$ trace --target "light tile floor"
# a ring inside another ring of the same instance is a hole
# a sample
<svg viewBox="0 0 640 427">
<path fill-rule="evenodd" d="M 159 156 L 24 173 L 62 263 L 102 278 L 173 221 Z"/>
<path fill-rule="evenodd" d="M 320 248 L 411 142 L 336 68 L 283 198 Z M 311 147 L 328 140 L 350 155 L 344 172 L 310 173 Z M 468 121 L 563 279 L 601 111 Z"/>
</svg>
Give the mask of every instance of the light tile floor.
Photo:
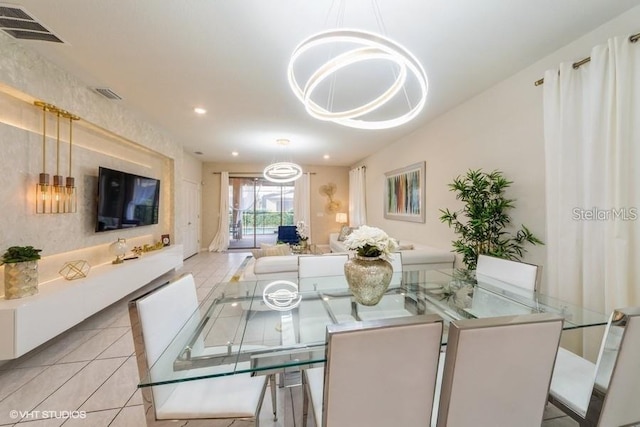
<svg viewBox="0 0 640 427">
<path fill-rule="evenodd" d="M 41 427 L 98 427 L 102 426 L 125 427 L 142 427 L 146 425 L 140 393 L 136 387 L 139 380 L 133 346 L 127 306 L 130 296 L 105 309 L 40 347 L 19 358 L 0 365 L 0 426 Z M 198 288 L 198 296 L 202 299 L 220 282 L 230 278 L 248 254 L 243 252 L 202 253 L 188 259 L 180 272 L 193 272 Z M 260 417 L 260 425 L 266 427 L 302 426 L 302 395 L 300 387 L 279 389 L 277 397 L 279 420 L 274 422 L 270 417 L 271 400 L 267 392 Z M 546 427 L 576 426 L 577 424 L 554 407 L 549 405 L 542 425 Z M 314 426 L 311 419 L 308 426 Z"/>
</svg>

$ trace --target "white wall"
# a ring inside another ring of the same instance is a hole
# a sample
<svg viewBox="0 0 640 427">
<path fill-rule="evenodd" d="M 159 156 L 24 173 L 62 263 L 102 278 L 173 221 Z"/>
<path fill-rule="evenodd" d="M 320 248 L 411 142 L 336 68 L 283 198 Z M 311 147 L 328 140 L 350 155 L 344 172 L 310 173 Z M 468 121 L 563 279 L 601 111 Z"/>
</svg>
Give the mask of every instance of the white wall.
<svg viewBox="0 0 640 427">
<path fill-rule="evenodd" d="M 184 151 L 184 153 L 182 161 L 183 179 L 201 185 L 202 181 L 202 163 L 200 160 Z"/>
<path fill-rule="evenodd" d="M 539 80 L 547 69 L 557 68 L 560 62 L 574 62 L 588 56 L 593 46 L 603 43 L 611 36 L 635 34 L 640 31 L 640 7 L 636 7 L 613 20 L 439 117 L 410 135 L 359 163 L 367 166 L 367 206 L 369 223 L 382 228 L 395 238 L 417 241 L 450 250 L 455 234 L 438 220 L 442 208 L 458 209 L 460 204 L 446 186 L 457 176 L 463 174 L 470 168 L 481 168 L 487 171 L 499 169 L 514 183 L 507 193 L 508 197 L 516 199 L 516 208 L 512 213 L 514 225 L 524 224 L 545 241 L 545 179 L 542 88 L 533 86 L 534 81 Z M 420 160 L 426 160 L 426 224 L 384 220 L 382 195 L 385 172 L 414 163 Z M 524 260 L 544 266 L 546 259 L 546 248 L 528 246 L 529 251 Z M 468 78 L 473 79 L 473 67 L 470 63 Z"/>
</svg>

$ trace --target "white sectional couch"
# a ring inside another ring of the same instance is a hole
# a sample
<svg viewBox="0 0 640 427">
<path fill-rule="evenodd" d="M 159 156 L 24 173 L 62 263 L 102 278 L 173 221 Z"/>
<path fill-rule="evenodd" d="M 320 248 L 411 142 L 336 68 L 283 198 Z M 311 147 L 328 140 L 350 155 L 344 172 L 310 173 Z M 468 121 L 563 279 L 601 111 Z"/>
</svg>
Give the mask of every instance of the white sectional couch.
<svg viewBox="0 0 640 427">
<path fill-rule="evenodd" d="M 298 277 L 298 255 L 283 255 L 279 256 L 265 256 L 250 260 L 247 264 L 240 278 L 241 281 L 262 280 L 294 279 Z M 403 271 L 414 271 L 440 269 L 452 268 L 455 258 L 451 252 L 425 245 L 406 241 L 401 241 L 401 247 L 413 247 L 413 249 L 400 249 Z M 331 233 L 330 238 L 330 245 L 331 253 L 349 253 L 342 241 L 338 241 L 338 233 Z"/>
<path fill-rule="evenodd" d="M 260 280 L 295 279 L 298 277 L 298 255 L 285 255 L 281 256 L 268 256 L 251 259 L 247 264 L 240 278 L 241 281 Z"/>
<path fill-rule="evenodd" d="M 402 240 L 399 251 L 402 256 L 402 261 L 403 271 L 413 271 L 452 268 L 455 258 L 454 254 L 448 251 L 417 243 Z M 329 242 L 331 251 L 333 253 L 349 252 L 344 245 L 344 242 L 338 240 L 339 233 L 331 233 Z M 401 249 L 411 247 L 414 249 Z"/>
</svg>

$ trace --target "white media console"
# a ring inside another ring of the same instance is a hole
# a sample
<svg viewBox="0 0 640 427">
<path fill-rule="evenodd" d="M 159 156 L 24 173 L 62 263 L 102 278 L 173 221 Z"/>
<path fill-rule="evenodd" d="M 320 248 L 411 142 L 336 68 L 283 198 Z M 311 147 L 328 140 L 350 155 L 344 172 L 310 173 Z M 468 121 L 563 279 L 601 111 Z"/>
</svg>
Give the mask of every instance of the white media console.
<svg viewBox="0 0 640 427">
<path fill-rule="evenodd" d="M 183 263 L 183 245 L 173 245 L 158 251 L 146 253 L 138 259 L 128 260 L 119 265 L 107 264 L 93 267 L 87 277 L 70 281 L 60 278 L 41 285 L 38 294 L 25 298 L 9 300 L 0 299 L 0 361 L 17 358 L 77 324 L 101 310 L 143 287 L 164 274 L 181 267 Z"/>
</svg>

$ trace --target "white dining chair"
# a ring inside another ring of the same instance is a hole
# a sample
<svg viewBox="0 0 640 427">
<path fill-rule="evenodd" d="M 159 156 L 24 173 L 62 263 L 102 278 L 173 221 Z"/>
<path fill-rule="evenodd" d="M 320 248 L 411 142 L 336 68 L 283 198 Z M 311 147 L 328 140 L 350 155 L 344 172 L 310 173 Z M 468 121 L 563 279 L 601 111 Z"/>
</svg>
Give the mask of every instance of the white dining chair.
<svg viewBox="0 0 640 427">
<path fill-rule="evenodd" d="M 308 278 L 330 276 L 344 276 L 344 265 L 348 259 L 348 254 L 328 254 L 324 255 L 300 255 L 298 258 L 298 278 Z"/>
<path fill-rule="evenodd" d="M 243 425 L 257 425 L 259 412 L 265 393 L 267 382 L 267 376 L 252 376 L 248 374 L 238 374 L 220 377 L 195 380 L 142 388 L 146 417 L 148 426 L 156 425 L 163 420 L 182 420 L 181 426 L 194 425 L 204 419 L 236 420 Z M 172 345 L 172 341 L 183 327 L 195 329 L 200 320 L 195 283 L 192 274 L 186 274 L 135 299 L 128 304 L 137 361 L 140 378 L 153 377 L 155 370 L 173 370 L 172 360 L 159 360 L 161 355 Z M 275 400 L 273 407 L 275 418 Z M 201 346 L 196 342 L 194 347 Z M 158 366 L 163 363 L 167 366 Z"/>
<path fill-rule="evenodd" d="M 357 309 L 357 314 L 360 320 L 372 320 L 399 317 L 412 316 L 411 312 L 405 308 L 405 298 L 404 293 L 388 293 L 382 297 L 379 303 L 374 306 L 366 306 L 358 304 Z M 403 277 L 402 256 L 400 252 L 391 253 L 390 262 L 393 268 L 393 275 L 390 283 L 390 287 L 396 287 L 401 285 Z"/>
<path fill-rule="evenodd" d="M 307 423 L 309 404 L 316 426 L 340 427 L 345 426 L 387 427 L 391 426 L 414 427 L 428 425 L 431 414 L 436 382 L 443 326 L 442 319 L 436 315 L 425 315 L 406 318 L 334 325 L 327 327 L 326 367 L 308 369 L 303 372 L 304 397 L 303 426 Z"/>
<path fill-rule="evenodd" d="M 509 290 L 524 296 L 533 296 L 537 288 L 540 275 L 540 267 L 536 265 L 485 255 L 478 255 L 476 271 L 476 278 L 479 283 L 486 283 L 496 286 L 503 287 L 505 283 L 509 285 Z"/>
<path fill-rule="evenodd" d="M 389 261 L 393 269 L 393 274 L 390 286 L 396 286 L 401 284 L 402 282 L 403 273 L 402 254 L 401 252 L 395 252 L 390 254 Z"/>
<path fill-rule="evenodd" d="M 560 349 L 553 374 L 549 398 L 552 403 L 581 424 L 593 426 L 631 426 L 640 424 L 640 340 L 640 307 L 615 310 L 612 314 L 604 334 L 598 357 L 595 364 L 565 349 Z"/>
<path fill-rule="evenodd" d="M 298 270 L 299 278 L 298 283 L 299 291 L 304 293 L 314 291 L 320 292 L 330 290 L 347 290 L 348 286 L 344 272 L 344 265 L 349 259 L 349 254 L 328 254 L 326 255 L 300 255 L 298 261 Z M 353 321 L 351 302 L 349 298 L 337 298 L 331 301 L 331 309 L 334 319 L 330 317 L 327 307 L 328 302 L 322 300 L 319 294 L 316 300 L 305 299 L 298 309 L 299 317 L 299 342 L 306 343 L 324 342 L 325 337 L 326 325 L 335 322 L 339 323 Z"/>
<path fill-rule="evenodd" d="M 431 425 L 441 427 L 466 427 L 470 426 L 485 427 L 537 427 L 541 425 L 554 363 L 563 326 L 563 317 L 551 314 L 538 314 L 452 321 L 449 326 L 447 347 L 441 372 L 441 380 Z"/>
</svg>

